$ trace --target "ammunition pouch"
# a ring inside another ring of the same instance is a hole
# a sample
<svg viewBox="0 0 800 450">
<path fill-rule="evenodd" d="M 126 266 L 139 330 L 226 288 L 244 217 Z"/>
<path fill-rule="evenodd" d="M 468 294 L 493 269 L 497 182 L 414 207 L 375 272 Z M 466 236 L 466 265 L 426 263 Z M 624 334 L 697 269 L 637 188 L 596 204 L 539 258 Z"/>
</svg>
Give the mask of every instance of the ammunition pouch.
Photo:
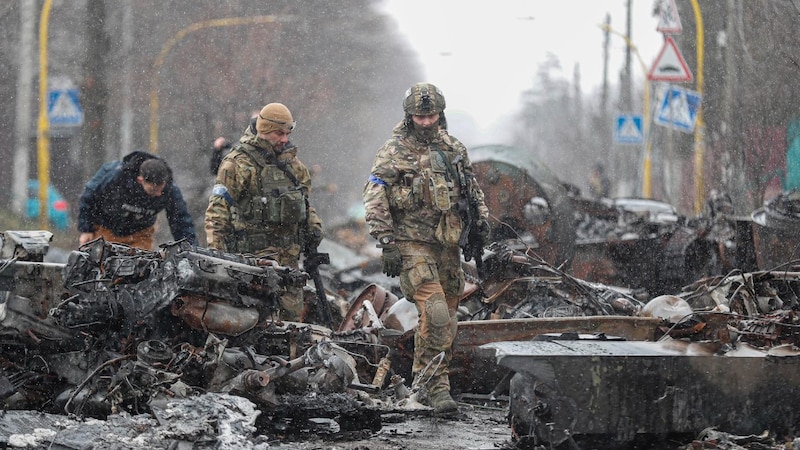
<svg viewBox="0 0 800 450">
<path fill-rule="evenodd" d="M 448 211 L 452 208 L 451 197 L 451 193 L 453 189 L 453 185 L 452 182 L 447 181 L 444 174 L 433 172 L 430 177 L 430 183 L 431 195 L 434 207 L 446 213 Z"/>
<path fill-rule="evenodd" d="M 435 239 L 444 246 L 453 246 L 459 244 L 462 231 L 462 221 L 460 216 L 454 209 L 443 213 L 435 230 L 434 235 Z"/>
<path fill-rule="evenodd" d="M 406 173 L 401 178 L 399 184 L 391 186 L 390 197 L 390 205 L 394 208 L 402 210 L 415 210 L 422 204 L 421 197 L 421 178 L 412 173 Z"/>
<path fill-rule="evenodd" d="M 268 195 L 252 198 L 243 215 L 247 222 L 264 225 L 283 225 L 303 223 L 307 220 L 307 212 L 306 197 L 302 190 L 293 188 L 275 188 Z"/>
</svg>

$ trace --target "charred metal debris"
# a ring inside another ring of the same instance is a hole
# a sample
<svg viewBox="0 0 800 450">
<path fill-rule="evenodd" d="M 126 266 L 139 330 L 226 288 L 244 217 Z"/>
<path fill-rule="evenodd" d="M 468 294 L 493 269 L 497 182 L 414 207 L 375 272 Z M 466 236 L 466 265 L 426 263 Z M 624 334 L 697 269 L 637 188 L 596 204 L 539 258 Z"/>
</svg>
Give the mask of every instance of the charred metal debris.
<svg viewBox="0 0 800 450">
<path fill-rule="evenodd" d="M 2 235 L 8 245 L 0 272 L 0 397 L 6 410 L 33 410 L 46 413 L 105 419 L 117 414 L 149 414 L 159 419 L 158 407 L 184 398 L 186 402 L 209 393 L 238 396 L 251 402 L 258 418 L 252 421 L 253 430 L 287 436 L 313 428 L 313 419 L 326 418 L 336 423 L 339 431 L 380 429 L 381 413 L 403 411 L 431 411 L 416 400 L 425 394 L 425 385 L 389 372 L 384 361 L 391 350 L 369 333 L 353 330 L 342 334 L 312 323 L 283 322 L 278 318 L 278 297 L 286 286 L 306 286 L 307 273 L 278 265 L 272 260 L 233 255 L 195 247 L 181 241 L 163 245 L 158 252 L 148 252 L 98 239 L 70 253 L 67 264 L 39 262 L 51 236 L 48 232 L 32 232 L 23 240 L 15 232 Z M 11 421 L 0 421 L 0 437 L 11 435 Z M 314 321 L 313 290 L 306 318 Z M 43 244 L 34 252 L 28 244 L 31 238 Z"/>
<path fill-rule="evenodd" d="M 768 430 L 774 438 L 794 432 L 799 420 L 790 400 L 800 394 L 797 365 L 800 277 L 790 253 L 771 260 L 770 253 L 796 239 L 797 224 L 784 201 L 766 205 L 749 220 L 732 216 L 725 195 L 712 196 L 707 216 L 688 220 L 663 205 L 622 200 L 581 202 L 566 195 L 553 197 L 551 184 L 532 192 L 539 201 L 526 200 L 518 218 L 511 208 L 483 258 L 487 277 L 481 280 L 473 263 L 463 263 L 468 280 L 458 311 L 459 325 L 451 372 L 452 391 L 463 402 L 508 400 L 511 435 L 518 448 L 624 447 L 666 440 L 687 441 L 712 425 L 746 437 Z M 36 411 L 74 418 L 137 418 L 136 428 L 150 422 L 174 425 L 175 416 L 227 417 L 242 434 L 285 437 L 324 432 L 367 433 L 379 429 L 385 415 L 426 415 L 424 375 L 412 380 L 413 336 L 418 319 L 415 305 L 401 297 L 396 281 L 382 276 L 374 255 L 363 256 L 343 247 L 322 272 L 336 329 L 317 325 L 316 293 L 304 271 L 280 266 L 270 259 L 223 253 L 172 241 L 153 253 L 98 240 L 70 253 L 66 264 L 44 262 L 50 238 L 49 232 L 4 232 L 0 268 L 0 397 L 10 420 L 0 421 L 0 438 L 10 436 L 19 420 L 35 421 L 23 412 Z M 286 286 L 303 286 L 307 305 L 302 323 L 280 321 L 277 300 Z M 174 433 L 167 442 L 226 439 L 218 428 L 187 427 Z M 478 172 L 512 186 L 512 169 L 476 163 Z M 487 202 L 511 202 L 489 187 Z M 550 231 L 569 222 L 576 234 Z M 224 414 L 208 404 L 229 405 Z"/>
<path fill-rule="evenodd" d="M 780 442 L 791 442 L 796 434 L 800 418 L 793 400 L 800 395 L 800 319 L 797 315 L 800 272 L 766 272 L 738 273 L 706 278 L 687 286 L 677 295 L 663 295 L 649 301 L 638 315 L 661 319 L 650 339 L 630 340 L 599 334 L 558 333 L 540 334 L 531 339 L 489 343 L 480 347 L 479 352 L 509 370 L 510 422 L 514 439 L 520 448 L 539 448 L 544 445 L 560 448 L 671 448 L 664 442 L 701 442 L 712 428 L 739 435 L 762 436 L 750 442 L 772 441 L 776 446 L 751 448 L 782 448 Z M 714 446 L 706 442 L 699 448 L 731 448 Z M 727 434 L 717 432 L 714 440 Z"/>
<path fill-rule="evenodd" d="M 338 433 L 380 429 L 382 414 L 431 414 L 425 405 L 425 372 L 413 380 L 410 372 L 417 315 L 415 305 L 372 283 L 350 302 L 328 292 L 338 329 L 316 325 L 315 296 L 304 271 L 278 266 L 273 260 L 235 255 L 175 242 L 162 245 L 158 251 L 148 252 L 98 239 L 70 253 L 66 264 L 42 262 L 51 236 L 48 232 L 8 232 L 4 234 L 3 263 L 0 272 L 0 397 L 7 411 L 37 411 L 51 414 L 106 419 L 122 414 L 159 416 L 158 409 L 171 402 L 190 402 L 209 393 L 245 398 L 258 413 L 251 426 L 258 432 L 283 436 L 308 432 L 320 418 L 335 422 Z M 453 381 L 455 391 L 465 394 L 495 390 L 508 374 L 490 361 L 475 357 L 477 347 L 496 338 L 528 337 L 543 331 L 542 324 L 534 328 L 519 324 L 532 318 L 570 317 L 569 323 L 549 325 L 554 331 L 583 326 L 587 329 L 619 331 L 619 325 L 576 318 L 636 313 L 643 304 L 622 292 L 573 278 L 526 252 L 527 246 L 512 240 L 495 244 L 485 259 L 493 275 L 480 284 L 474 265 L 465 264 L 470 280 L 459 313 L 461 320 L 481 326 L 460 326 Z M 278 298 L 286 286 L 305 286 L 307 300 L 306 323 L 284 322 L 278 316 Z M 0 425 L 0 435 L 12 432 Z"/>
</svg>

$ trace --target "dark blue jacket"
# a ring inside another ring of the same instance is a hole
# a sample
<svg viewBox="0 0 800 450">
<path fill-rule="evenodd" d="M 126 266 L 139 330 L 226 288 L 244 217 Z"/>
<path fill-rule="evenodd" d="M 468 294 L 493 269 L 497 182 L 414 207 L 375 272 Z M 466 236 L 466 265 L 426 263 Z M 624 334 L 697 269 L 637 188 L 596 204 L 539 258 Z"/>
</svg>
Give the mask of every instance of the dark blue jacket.
<svg viewBox="0 0 800 450">
<path fill-rule="evenodd" d="M 95 232 L 95 224 L 110 229 L 116 236 L 126 236 L 154 225 L 159 212 L 165 209 L 172 235 L 175 240 L 186 238 L 195 246 L 197 242 L 193 221 L 180 191 L 170 178 L 165 187 L 161 196 L 155 197 L 149 196 L 137 181 L 139 167 L 144 160 L 157 157 L 146 152 L 136 151 L 125 156 L 122 161 L 106 162 L 86 185 L 79 201 L 78 232 Z"/>
</svg>

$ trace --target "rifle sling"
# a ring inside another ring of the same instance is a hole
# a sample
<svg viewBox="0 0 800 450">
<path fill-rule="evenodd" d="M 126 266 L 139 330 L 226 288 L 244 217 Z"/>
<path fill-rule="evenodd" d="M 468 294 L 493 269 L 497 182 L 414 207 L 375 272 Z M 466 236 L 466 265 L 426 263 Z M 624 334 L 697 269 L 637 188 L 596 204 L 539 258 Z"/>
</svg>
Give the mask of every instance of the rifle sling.
<svg viewBox="0 0 800 450">
<path fill-rule="evenodd" d="M 443 152 L 438 146 L 434 146 L 435 149 L 441 157 L 449 173 L 453 178 L 459 182 L 460 192 L 461 195 L 466 196 L 466 186 L 462 183 L 462 179 L 458 175 L 457 171 L 453 167 L 450 161 Z"/>
</svg>

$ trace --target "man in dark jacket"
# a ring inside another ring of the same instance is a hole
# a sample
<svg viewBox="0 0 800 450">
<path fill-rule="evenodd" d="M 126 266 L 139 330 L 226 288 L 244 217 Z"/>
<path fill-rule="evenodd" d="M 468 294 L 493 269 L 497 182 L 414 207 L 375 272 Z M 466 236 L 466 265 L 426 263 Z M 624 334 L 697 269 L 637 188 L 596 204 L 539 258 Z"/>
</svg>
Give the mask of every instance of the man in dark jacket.
<svg viewBox="0 0 800 450">
<path fill-rule="evenodd" d="M 105 240 L 120 243 L 147 250 L 153 250 L 155 224 L 158 213 L 165 210 L 174 240 L 186 239 L 195 246 L 197 241 L 193 222 L 179 188 L 173 183 L 171 171 L 164 160 L 146 152 L 134 151 L 124 157 L 122 161 L 115 161 L 104 164 L 86 185 L 79 201 L 78 229 L 80 245 L 102 236 Z"/>
</svg>

